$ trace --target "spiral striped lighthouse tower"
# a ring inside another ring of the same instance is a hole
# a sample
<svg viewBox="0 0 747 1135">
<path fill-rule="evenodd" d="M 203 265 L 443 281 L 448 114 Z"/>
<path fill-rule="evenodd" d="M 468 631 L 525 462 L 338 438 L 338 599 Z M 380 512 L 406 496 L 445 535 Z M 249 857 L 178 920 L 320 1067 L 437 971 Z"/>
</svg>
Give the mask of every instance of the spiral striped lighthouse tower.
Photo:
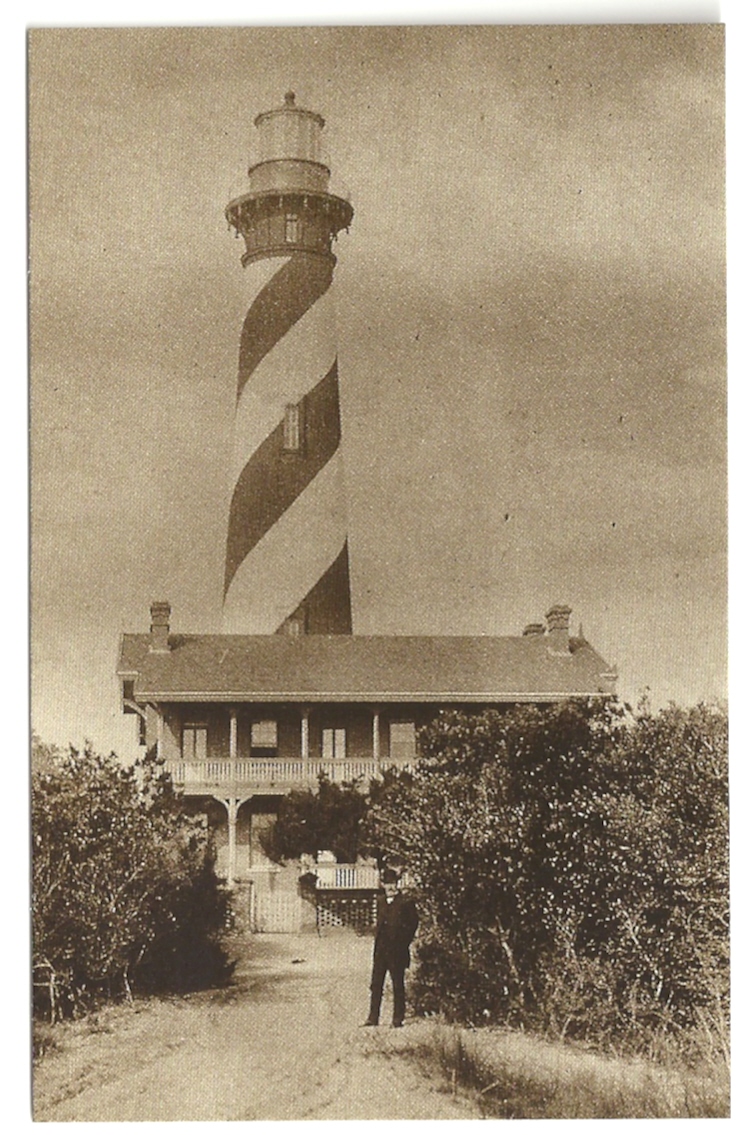
<svg viewBox="0 0 747 1135">
<path fill-rule="evenodd" d="M 291 91 L 280 108 L 260 113 L 255 121 L 259 139 L 259 159 L 249 167 L 249 191 L 229 203 L 225 216 L 243 239 L 248 308 L 241 334 L 234 428 L 233 489 L 229 515 L 224 585 L 223 630 L 230 633 L 350 634 L 352 629 L 346 517 L 340 443 L 341 437 L 336 338 L 332 285 L 335 263 L 332 244 L 340 230 L 349 228 L 354 212 L 348 201 L 329 192 L 330 170 L 322 157 L 322 116 L 297 106 Z"/>
</svg>

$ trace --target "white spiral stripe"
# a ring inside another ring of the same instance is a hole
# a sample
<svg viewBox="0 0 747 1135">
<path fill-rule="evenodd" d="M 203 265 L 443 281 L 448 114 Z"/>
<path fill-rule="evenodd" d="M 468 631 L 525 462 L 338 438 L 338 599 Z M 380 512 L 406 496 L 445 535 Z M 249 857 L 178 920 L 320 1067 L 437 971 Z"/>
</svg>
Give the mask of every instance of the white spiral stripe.
<svg viewBox="0 0 747 1135">
<path fill-rule="evenodd" d="M 255 261 L 245 268 L 245 280 L 248 286 L 249 298 L 247 311 L 263 288 L 267 285 L 274 275 L 288 263 L 292 256 L 288 255 L 281 258 L 274 256 Z"/>
<path fill-rule="evenodd" d="M 325 376 L 333 365 L 336 354 L 336 339 L 334 301 L 330 288 L 278 342 L 261 361 L 246 382 L 237 405 L 235 418 L 232 473 L 235 481 L 240 475 L 249 458 L 282 420 L 287 404 L 300 402 Z"/>
<path fill-rule="evenodd" d="M 297 608 L 342 551 L 346 537 L 343 478 L 341 455 L 339 450 L 247 555 L 237 570 L 229 587 L 223 610 L 223 633 L 273 634 L 287 617 Z"/>
</svg>

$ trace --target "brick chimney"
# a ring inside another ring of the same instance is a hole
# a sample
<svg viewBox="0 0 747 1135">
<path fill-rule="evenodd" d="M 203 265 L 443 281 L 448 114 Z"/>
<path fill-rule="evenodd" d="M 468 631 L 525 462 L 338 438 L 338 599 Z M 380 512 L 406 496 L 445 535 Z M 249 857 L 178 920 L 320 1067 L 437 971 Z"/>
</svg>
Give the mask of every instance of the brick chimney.
<svg viewBox="0 0 747 1135">
<path fill-rule="evenodd" d="M 546 615 L 548 649 L 555 654 L 569 654 L 569 624 L 571 608 L 561 604 L 555 604 L 549 610 Z"/>
<path fill-rule="evenodd" d="M 545 632 L 545 627 L 543 623 L 530 623 L 523 629 L 523 637 L 530 637 L 543 636 Z"/>
<path fill-rule="evenodd" d="M 171 609 L 170 604 L 166 601 L 156 601 L 151 604 L 150 611 L 151 616 L 150 639 L 150 652 L 168 652 L 170 648 L 168 640 Z"/>
</svg>

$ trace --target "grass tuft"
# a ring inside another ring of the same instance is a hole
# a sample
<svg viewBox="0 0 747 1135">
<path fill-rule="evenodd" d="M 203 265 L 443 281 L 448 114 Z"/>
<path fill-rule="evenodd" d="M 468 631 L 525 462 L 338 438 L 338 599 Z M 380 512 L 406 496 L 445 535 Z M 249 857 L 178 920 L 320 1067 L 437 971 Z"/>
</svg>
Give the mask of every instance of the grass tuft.
<svg viewBox="0 0 747 1135">
<path fill-rule="evenodd" d="M 409 1050 L 423 1064 L 440 1069 L 446 1090 L 466 1092 L 477 1101 L 484 1117 L 540 1119 L 625 1118 L 717 1118 L 729 1116 L 729 1067 L 725 1060 L 716 1060 L 689 1068 L 676 1065 L 659 1065 L 650 1060 L 603 1056 L 563 1042 L 551 1042 L 524 1033 L 490 1029 L 468 1030 L 440 1023 L 425 1031 Z"/>
<path fill-rule="evenodd" d="M 41 1060 L 48 1054 L 58 1050 L 59 1046 L 56 1031 L 53 1025 L 45 1021 L 39 1020 L 33 1020 L 33 1027 L 32 1041 L 33 1059 L 35 1063 Z"/>
</svg>

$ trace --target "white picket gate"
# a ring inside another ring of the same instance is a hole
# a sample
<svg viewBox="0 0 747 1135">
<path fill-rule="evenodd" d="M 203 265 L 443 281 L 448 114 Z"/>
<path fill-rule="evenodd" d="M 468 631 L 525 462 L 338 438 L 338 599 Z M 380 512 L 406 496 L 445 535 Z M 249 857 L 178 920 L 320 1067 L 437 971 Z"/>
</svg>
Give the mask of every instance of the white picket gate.
<svg viewBox="0 0 747 1135">
<path fill-rule="evenodd" d="M 303 901 L 299 895 L 288 891 L 272 891 L 262 888 L 252 887 L 250 903 L 250 915 L 252 931 L 256 933 L 296 933 L 300 931 L 302 922 L 302 905 Z"/>
</svg>

